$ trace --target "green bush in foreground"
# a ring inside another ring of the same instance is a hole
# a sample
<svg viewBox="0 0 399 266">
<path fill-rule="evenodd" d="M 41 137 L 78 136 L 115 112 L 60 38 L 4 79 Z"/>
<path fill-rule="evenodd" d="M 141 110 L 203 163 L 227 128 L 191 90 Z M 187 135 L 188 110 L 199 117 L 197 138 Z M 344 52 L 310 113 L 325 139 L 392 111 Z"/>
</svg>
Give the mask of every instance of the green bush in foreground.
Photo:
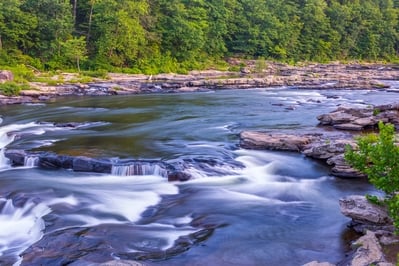
<svg viewBox="0 0 399 266">
<path fill-rule="evenodd" d="M 351 166 L 367 175 L 370 182 L 378 189 L 382 190 L 385 194 L 383 202 L 387 207 L 390 215 L 394 222 L 395 228 L 399 231 L 399 148 L 395 143 L 395 127 L 391 124 L 384 124 L 380 121 L 379 126 L 379 134 L 370 134 L 357 138 L 358 149 L 354 149 L 348 145 L 345 154 L 345 159 Z"/>
</svg>

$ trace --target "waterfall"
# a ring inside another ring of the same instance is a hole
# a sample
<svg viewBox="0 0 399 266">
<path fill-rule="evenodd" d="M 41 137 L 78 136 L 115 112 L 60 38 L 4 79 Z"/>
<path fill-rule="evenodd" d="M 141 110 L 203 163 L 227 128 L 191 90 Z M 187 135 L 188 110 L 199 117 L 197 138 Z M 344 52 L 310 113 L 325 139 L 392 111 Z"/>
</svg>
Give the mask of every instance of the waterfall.
<svg viewBox="0 0 399 266">
<path fill-rule="evenodd" d="M 24 166 L 29 167 L 33 167 L 37 166 L 39 161 L 39 157 L 35 156 L 25 156 L 24 161 Z"/>
<path fill-rule="evenodd" d="M 167 177 L 167 171 L 161 166 L 155 163 L 141 162 L 137 162 L 132 164 L 126 165 L 113 165 L 112 167 L 111 174 L 119 176 L 123 176 L 144 175 L 154 175 L 158 176 Z"/>
<path fill-rule="evenodd" d="M 13 124 L 0 127 L 0 169 L 5 169 L 9 167 L 10 167 L 9 162 L 9 160 L 5 157 L 4 152 L 5 154 L 5 147 L 14 141 L 17 135 L 16 132 L 24 129 L 31 128 L 36 128 L 36 131 L 31 132 L 37 134 L 42 134 L 43 132 L 42 131 L 38 132 L 37 130 L 38 124 L 31 122 L 32 123 L 22 124 Z"/>
</svg>

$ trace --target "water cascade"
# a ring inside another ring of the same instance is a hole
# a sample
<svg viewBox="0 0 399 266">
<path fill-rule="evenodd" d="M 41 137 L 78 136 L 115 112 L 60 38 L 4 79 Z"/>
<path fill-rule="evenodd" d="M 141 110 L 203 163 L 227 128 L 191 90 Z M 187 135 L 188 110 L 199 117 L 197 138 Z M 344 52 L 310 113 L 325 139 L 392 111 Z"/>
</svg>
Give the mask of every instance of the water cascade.
<svg viewBox="0 0 399 266">
<path fill-rule="evenodd" d="M 155 163 L 143 162 L 137 162 L 137 163 L 126 165 L 113 165 L 112 168 L 111 173 L 112 175 L 123 176 L 144 175 L 154 175 L 158 176 L 167 177 L 167 171 L 161 166 Z"/>
</svg>

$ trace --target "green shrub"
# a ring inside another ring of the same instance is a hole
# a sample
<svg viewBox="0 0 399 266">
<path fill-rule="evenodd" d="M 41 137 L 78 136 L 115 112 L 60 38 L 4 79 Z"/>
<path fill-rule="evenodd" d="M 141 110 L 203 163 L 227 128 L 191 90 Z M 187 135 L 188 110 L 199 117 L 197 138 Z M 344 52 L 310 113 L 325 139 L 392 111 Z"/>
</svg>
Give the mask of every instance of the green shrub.
<svg viewBox="0 0 399 266">
<path fill-rule="evenodd" d="M 357 149 L 347 146 L 345 157 L 346 161 L 356 169 L 367 175 L 369 180 L 376 188 L 381 190 L 385 193 L 384 202 L 388 209 L 390 215 L 394 222 L 395 228 L 399 231 L 399 148 L 395 143 L 395 127 L 391 124 L 384 125 L 381 121 L 379 124 L 379 134 L 370 134 L 357 138 Z"/>
<path fill-rule="evenodd" d="M 14 82 L 6 82 L 2 84 L 0 84 L 0 88 L 1 94 L 2 94 L 6 96 L 15 96 L 19 95 L 20 92 L 23 87 L 20 85 Z"/>
</svg>

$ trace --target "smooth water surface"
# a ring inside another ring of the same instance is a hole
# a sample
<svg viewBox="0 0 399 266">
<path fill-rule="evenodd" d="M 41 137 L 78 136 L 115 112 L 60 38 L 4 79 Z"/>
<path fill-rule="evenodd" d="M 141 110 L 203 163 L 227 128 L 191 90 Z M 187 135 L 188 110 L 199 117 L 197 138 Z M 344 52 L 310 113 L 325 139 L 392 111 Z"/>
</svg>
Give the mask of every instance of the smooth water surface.
<svg viewBox="0 0 399 266">
<path fill-rule="evenodd" d="M 113 259 L 138 259 L 137 254 L 165 254 L 179 241 L 208 228 L 206 237 L 199 238 L 183 252 L 154 257 L 141 257 L 146 265 L 298 265 L 314 260 L 336 262 L 343 258 L 346 244 L 344 238 L 348 221 L 339 211 L 338 198 L 352 194 L 363 194 L 373 189 L 363 180 L 343 180 L 332 177 L 324 165 L 295 153 L 244 150 L 239 147 L 238 134 L 244 130 L 263 130 L 277 132 L 316 132 L 324 129 L 317 128 L 317 115 L 332 111 L 340 105 L 360 105 L 390 103 L 398 94 L 380 91 L 297 90 L 293 88 L 268 88 L 245 90 L 227 90 L 203 93 L 122 96 L 60 99 L 53 103 L 1 107 L 2 121 L 0 132 L 0 225 L 0 264 L 45 265 L 83 265 L 88 262 L 103 262 Z M 80 155 L 98 158 L 123 158 L 161 160 L 169 163 L 186 162 L 193 179 L 187 182 L 169 182 L 160 175 L 128 176 L 72 172 L 68 170 L 46 171 L 35 168 L 34 158 L 27 159 L 24 167 L 12 168 L 4 157 L 4 150 L 12 148 L 55 152 L 59 154 Z M 79 122 L 77 127 L 64 127 L 59 123 Z M 22 252 L 32 246 L 43 247 Z M 202 162 L 206 167 L 196 167 Z"/>
</svg>

